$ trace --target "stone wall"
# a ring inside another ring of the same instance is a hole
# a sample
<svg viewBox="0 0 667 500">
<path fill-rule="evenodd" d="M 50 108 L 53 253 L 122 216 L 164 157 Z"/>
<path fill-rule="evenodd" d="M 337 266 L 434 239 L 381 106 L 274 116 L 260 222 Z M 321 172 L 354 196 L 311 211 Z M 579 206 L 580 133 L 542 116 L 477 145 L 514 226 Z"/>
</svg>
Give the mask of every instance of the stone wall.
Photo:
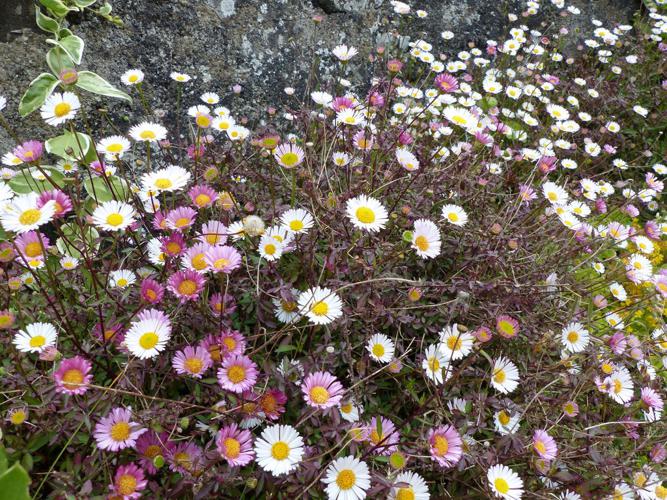
<svg viewBox="0 0 667 500">
<path fill-rule="evenodd" d="M 365 55 L 386 37 L 391 13 L 389 0 L 111 0 L 115 13 L 123 19 L 125 27 L 119 28 L 91 14 L 73 16 L 74 31 L 85 40 L 87 46 L 82 67 L 92 69 L 119 86 L 119 75 L 129 68 L 140 68 L 147 73 L 147 86 L 159 109 L 168 112 L 173 108 L 173 86 L 168 77 L 170 71 L 179 70 L 195 76 L 196 80 L 189 85 L 188 105 L 203 91 L 217 91 L 233 108 L 236 115 L 247 114 L 252 121 L 259 119 L 268 105 L 280 106 L 287 98 L 281 90 L 286 86 L 296 87 L 299 95 L 306 91 L 308 82 L 315 84 L 313 66 L 325 74 L 334 68 L 329 51 L 337 44 L 346 43 L 358 46 Z M 520 12 L 523 0 L 412 0 L 413 7 L 428 10 L 429 18 L 412 21 L 408 31 L 413 37 L 422 37 L 435 43 L 437 51 L 452 51 L 465 47 L 469 41 L 481 43 L 503 33 L 507 12 Z M 31 27 L 33 15 L 29 0 L 0 0 L 0 40 L 9 40 L 0 44 L 0 94 L 8 98 L 9 104 L 6 114 L 13 123 L 17 123 L 16 107 L 21 94 L 30 80 L 45 69 L 46 35 Z M 593 16 L 608 24 L 630 22 L 640 0 L 567 0 L 583 10 L 577 22 L 588 27 Z M 39 133 L 43 126 L 35 114 L 30 121 L 21 123 L 22 138 Z M 548 10 L 536 20 L 538 29 L 548 30 L 553 10 Z M 452 30 L 457 38 L 445 45 L 438 35 L 443 30 Z M 123 129 L 123 107 L 114 106 L 114 118 Z M 1 152 L 12 143 L 4 132 L 0 132 Z M 243 86 L 242 94 L 234 97 L 229 88 L 237 82 Z M 357 64 L 352 66 L 359 72 L 366 64 Z M 321 16 L 321 22 L 313 22 L 313 16 Z"/>
</svg>

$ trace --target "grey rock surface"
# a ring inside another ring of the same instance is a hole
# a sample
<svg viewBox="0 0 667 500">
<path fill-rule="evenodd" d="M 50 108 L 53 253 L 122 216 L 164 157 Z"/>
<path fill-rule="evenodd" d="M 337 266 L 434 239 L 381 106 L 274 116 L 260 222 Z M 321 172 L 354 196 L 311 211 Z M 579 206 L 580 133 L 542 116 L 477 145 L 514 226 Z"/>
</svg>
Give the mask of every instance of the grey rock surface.
<svg viewBox="0 0 667 500">
<path fill-rule="evenodd" d="M 189 73 L 196 79 L 187 85 L 184 103 L 192 105 L 203 91 L 218 92 L 237 116 L 248 116 L 251 125 L 264 117 L 268 106 L 282 107 L 288 98 L 282 90 L 287 86 L 296 87 L 298 96 L 317 83 L 315 75 L 337 71 L 329 51 L 338 43 L 348 43 L 360 48 L 360 55 L 351 67 L 353 74 L 370 66 L 362 61 L 378 46 L 385 43 L 393 26 L 388 21 L 393 15 L 389 0 L 112 0 L 114 11 L 124 22 L 122 29 L 92 14 L 72 16 L 73 31 L 86 41 L 86 50 L 81 67 L 95 71 L 120 87 L 120 75 L 127 69 L 140 67 L 146 74 L 147 93 L 157 109 L 169 113 L 174 111 L 174 85 L 167 76 L 173 70 Z M 35 113 L 28 120 L 20 121 L 16 109 L 21 95 L 31 79 L 47 68 L 43 57 L 48 47 L 45 34 L 32 27 L 31 0 L 0 0 L 0 42 L 0 63 L 0 95 L 5 95 L 9 102 L 5 115 L 18 130 L 22 139 L 44 137 L 45 126 Z M 432 42 L 436 53 L 453 53 L 472 42 L 483 44 L 487 39 L 500 37 L 506 25 L 507 12 L 521 12 L 523 0 L 411 0 L 410 5 L 429 12 L 426 19 L 413 19 L 404 32 L 415 38 L 422 38 Z M 640 0 L 567 0 L 583 10 L 577 22 L 588 28 L 591 18 L 601 19 L 607 25 L 630 22 Z M 114 103 L 110 107 L 116 125 L 124 131 L 127 127 L 128 106 Z M 548 32 L 553 9 L 547 10 L 531 23 L 538 29 Z M 4 131 L 0 131 L 0 153 L 11 147 L 14 143 Z M 457 38 L 445 44 L 439 36 L 444 29 L 453 31 Z M 244 89 L 236 96 L 229 89 L 238 82 Z M 107 127 L 98 129 L 100 135 L 111 132 Z M 313 20 L 314 16 L 321 16 L 320 23 Z"/>
</svg>

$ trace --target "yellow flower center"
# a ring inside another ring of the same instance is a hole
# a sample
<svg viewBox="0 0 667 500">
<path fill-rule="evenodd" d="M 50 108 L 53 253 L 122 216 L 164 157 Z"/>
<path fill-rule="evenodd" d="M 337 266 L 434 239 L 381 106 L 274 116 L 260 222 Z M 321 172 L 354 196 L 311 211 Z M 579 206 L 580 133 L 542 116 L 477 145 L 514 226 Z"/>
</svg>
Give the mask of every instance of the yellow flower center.
<svg viewBox="0 0 667 500">
<path fill-rule="evenodd" d="M 544 454 L 546 451 L 546 447 L 543 441 L 537 441 L 536 443 L 535 441 L 534 447 L 537 452 L 541 454 Z"/>
<path fill-rule="evenodd" d="M 123 223 L 124 219 L 122 215 L 118 213 L 113 213 L 109 215 L 108 214 L 106 221 L 107 224 L 114 227 L 117 227 Z"/>
<path fill-rule="evenodd" d="M 124 287 L 128 285 L 128 280 L 124 278 L 121 278 L 117 280 L 116 283 L 119 287 Z"/>
<path fill-rule="evenodd" d="M 29 342 L 30 347 L 37 348 L 44 346 L 46 342 L 46 338 L 44 336 L 40 335 L 35 335 L 37 336 L 32 337 Z"/>
<path fill-rule="evenodd" d="M 508 336 L 513 336 L 515 333 L 515 329 L 513 325 L 507 321 L 503 320 L 498 323 L 498 327 L 502 332 Z"/>
<path fill-rule="evenodd" d="M 655 491 L 654 491 L 657 498 L 662 499 L 666 499 L 667 497 L 667 488 L 661 485 L 657 485 L 659 486 L 656 486 Z"/>
<path fill-rule="evenodd" d="M 124 474 L 118 479 L 117 484 L 118 493 L 122 495 L 130 495 L 135 492 L 137 484 L 137 480 L 133 475 L 129 474 Z"/>
<path fill-rule="evenodd" d="M 571 331 L 567 334 L 567 338 L 570 343 L 576 343 L 579 339 L 579 334 L 575 331 Z"/>
<path fill-rule="evenodd" d="M 456 222 L 460 219 L 459 218 L 458 214 L 454 212 L 450 212 L 447 216 L 450 221 L 452 222 Z"/>
<path fill-rule="evenodd" d="M 156 180 L 155 179 L 154 185 L 156 188 L 161 189 L 168 189 L 172 187 L 173 186 L 173 182 L 169 179 L 165 178 L 160 178 Z"/>
<path fill-rule="evenodd" d="M 198 207 L 202 207 L 210 203 L 212 198 L 208 195 L 203 193 L 198 195 L 195 198 L 195 203 Z"/>
<path fill-rule="evenodd" d="M 410 486 L 411 487 L 399 488 L 396 495 L 396 500 L 414 500 L 415 498 L 415 494 L 413 488 Z"/>
<path fill-rule="evenodd" d="M 149 332 L 142 334 L 139 340 L 139 344 L 143 349 L 148 350 L 154 348 L 158 343 L 159 339 L 158 335 L 154 332 Z"/>
<path fill-rule="evenodd" d="M 19 222 L 23 225 L 32 225 L 38 222 L 41 217 L 41 211 L 38 209 L 28 209 L 21 213 L 19 217 Z"/>
<path fill-rule="evenodd" d="M 366 207 L 359 207 L 356 211 L 356 216 L 359 221 L 365 224 L 372 224 L 375 220 L 375 213 L 370 208 Z"/>
<path fill-rule="evenodd" d="M 191 263 L 193 268 L 199 271 L 205 269 L 207 265 L 205 261 L 205 257 L 203 253 L 200 253 L 191 258 Z"/>
<path fill-rule="evenodd" d="M 505 479 L 501 478 L 496 478 L 494 482 L 495 489 L 500 493 L 503 494 L 507 494 L 509 491 L 509 485 Z"/>
<path fill-rule="evenodd" d="M 23 410 L 16 410 L 11 414 L 10 419 L 11 423 L 15 425 L 19 425 L 23 423 L 27 419 L 27 415 L 25 411 Z"/>
<path fill-rule="evenodd" d="M 154 445 L 149 445 L 144 452 L 144 457 L 151 459 L 152 459 L 157 456 L 161 453 L 161 449 L 158 445 L 152 444 Z"/>
<path fill-rule="evenodd" d="M 285 153 L 280 157 L 282 164 L 288 167 L 291 167 L 297 164 L 299 160 L 299 156 L 296 153 L 292 152 L 288 152 L 286 153 Z"/>
<path fill-rule="evenodd" d="M 317 316 L 323 316 L 327 314 L 329 309 L 329 307 L 327 303 L 323 301 L 320 301 L 316 303 L 311 307 L 311 312 Z"/>
<path fill-rule="evenodd" d="M 620 380 L 618 379 L 613 380 L 614 392 L 615 394 L 619 394 L 622 390 L 622 384 Z"/>
<path fill-rule="evenodd" d="M 197 125 L 201 128 L 206 128 L 210 127 L 211 123 L 211 119 L 206 115 L 201 114 L 196 117 L 196 121 Z"/>
<path fill-rule="evenodd" d="M 506 375 L 505 371 L 501 368 L 497 368 L 494 373 L 493 378 L 496 383 L 501 384 L 506 380 Z"/>
<path fill-rule="evenodd" d="M 222 341 L 222 343 L 228 351 L 232 351 L 236 348 L 237 342 L 231 337 L 225 337 Z"/>
<path fill-rule="evenodd" d="M 264 252 L 268 255 L 271 255 L 275 254 L 276 250 L 276 246 L 273 244 L 271 243 L 267 243 L 264 248 Z"/>
<path fill-rule="evenodd" d="M 286 312 L 292 312 L 296 311 L 298 306 L 296 302 L 290 301 L 281 301 L 281 305 L 282 309 Z"/>
<path fill-rule="evenodd" d="M 73 390 L 79 387 L 83 383 L 84 377 L 83 372 L 78 369 L 68 369 L 62 377 L 63 385 L 67 390 Z"/>
<path fill-rule="evenodd" d="M 438 359 L 434 356 L 428 359 L 428 366 L 431 371 L 434 372 L 438 371 L 440 368 L 440 363 Z"/>
<path fill-rule="evenodd" d="M 69 103 L 63 102 L 61 102 L 56 105 L 54 109 L 54 115 L 59 118 L 60 118 L 66 115 L 71 111 L 71 107 Z"/>
<path fill-rule="evenodd" d="M 146 140 L 151 140 L 156 138 L 156 135 L 154 131 L 150 130 L 145 130 L 140 133 L 140 138 Z"/>
<path fill-rule="evenodd" d="M 192 357 L 185 360 L 184 365 L 187 370 L 188 371 L 193 374 L 199 374 L 202 370 L 203 366 L 203 362 L 200 358 Z"/>
<path fill-rule="evenodd" d="M 232 383 L 236 384 L 242 382 L 246 377 L 246 371 L 244 367 L 239 365 L 232 365 L 227 371 L 227 376 Z"/>
<path fill-rule="evenodd" d="M 272 446 L 271 450 L 271 454 L 274 459 L 279 461 L 284 460 L 288 457 L 289 453 L 289 448 L 286 442 L 280 441 L 276 441 Z"/>
<path fill-rule="evenodd" d="M 385 353 L 385 349 L 383 345 L 378 343 L 372 346 L 372 354 L 379 358 L 381 358 Z"/>
<path fill-rule="evenodd" d="M 197 289 L 197 285 L 193 280 L 185 279 L 179 284 L 177 288 L 179 293 L 183 295 L 191 295 L 195 293 Z"/>
<path fill-rule="evenodd" d="M 310 397 L 312 401 L 316 404 L 324 404 L 328 401 L 330 397 L 329 393 L 327 389 L 321 386 L 314 386 L 310 391 Z"/>
<path fill-rule="evenodd" d="M 223 269 L 230 264 L 229 260 L 225 258 L 219 258 L 221 259 L 217 259 L 214 263 L 214 267 L 217 269 Z"/>
<path fill-rule="evenodd" d="M 291 230 L 296 232 L 302 230 L 304 227 L 304 223 L 300 220 L 296 220 L 290 221 L 289 226 Z"/>
<path fill-rule="evenodd" d="M 428 250 L 430 245 L 429 244 L 428 240 L 425 236 L 421 235 L 415 239 L 415 244 L 418 248 L 419 250 L 424 252 Z"/>
<path fill-rule="evenodd" d="M 137 81 L 138 79 L 138 75 L 136 74 L 132 74 L 128 77 L 128 81 L 133 83 Z"/>
<path fill-rule="evenodd" d="M 434 439 L 433 447 L 435 448 L 435 451 L 438 456 L 442 456 L 446 455 L 449 449 L 449 445 L 448 441 L 445 437 L 440 435 L 436 435 Z"/>
<path fill-rule="evenodd" d="M 348 403 L 341 406 L 340 409 L 342 413 L 351 413 L 353 408 L 351 403 Z"/>
<path fill-rule="evenodd" d="M 129 423 L 125 422 L 118 422 L 111 427 L 110 432 L 110 437 L 115 441 L 123 441 L 127 440 L 130 436 L 130 428 Z"/>
<path fill-rule="evenodd" d="M 25 247 L 24 253 L 29 257 L 34 257 L 42 255 L 42 250 L 41 246 L 39 242 L 30 242 L 32 243 L 28 243 Z"/>
<path fill-rule="evenodd" d="M 508 425 L 510 422 L 510 418 L 509 414 L 505 411 L 501 410 L 498 415 L 498 419 L 500 423 L 504 426 Z"/>
<path fill-rule="evenodd" d="M 114 144 L 110 144 L 106 147 L 107 152 L 116 154 L 122 152 L 123 150 L 123 145 L 119 143 L 112 143 Z"/>
<path fill-rule="evenodd" d="M 355 485 L 356 481 L 356 475 L 352 470 L 348 469 L 344 469 L 339 472 L 336 479 L 336 483 L 340 490 L 349 490 Z"/>
<path fill-rule="evenodd" d="M 460 350 L 462 346 L 462 341 L 460 337 L 461 336 L 450 336 L 447 340 L 447 345 L 450 350 L 455 351 Z"/>
<path fill-rule="evenodd" d="M 181 217 L 175 221 L 175 226 L 178 228 L 182 228 L 188 226 L 189 222 L 190 224 L 190 219 L 186 217 Z"/>
<path fill-rule="evenodd" d="M 173 242 L 169 242 L 166 246 L 167 251 L 171 254 L 176 254 L 180 252 L 181 250 L 181 246 L 179 243 L 172 241 Z"/>
<path fill-rule="evenodd" d="M 236 459 L 240 454 L 240 442 L 236 439 L 227 437 L 224 441 L 223 444 L 225 452 L 226 458 Z"/>
<path fill-rule="evenodd" d="M 180 466 L 187 470 L 191 468 L 192 463 L 192 459 L 191 458 L 187 452 L 179 452 L 174 455 L 174 461 Z"/>
</svg>

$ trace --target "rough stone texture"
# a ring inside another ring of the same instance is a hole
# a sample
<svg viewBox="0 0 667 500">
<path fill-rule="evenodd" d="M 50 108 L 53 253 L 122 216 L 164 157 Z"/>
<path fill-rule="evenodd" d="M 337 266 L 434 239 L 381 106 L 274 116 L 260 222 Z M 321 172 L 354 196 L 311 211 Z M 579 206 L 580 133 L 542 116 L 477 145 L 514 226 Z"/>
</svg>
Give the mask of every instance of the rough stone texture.
<svg viewBox="0 0 667 500">
<path fill-rule="evenodd" d="M 171 70 L 185 71 L 197 78 L 187 86 L 185 102 L 191 105 L 203 91 L 217 91 L 238 115 L 248 115 L 253 125 L 269 104 L 279 107 L 287 98 L 281 89 L 292 85 L 300 96 L 316 82 L 314 74 L 335 71 L 329 50 L 341 42 L 360 47 L 362 56 L 367 56 L 375 46 L 386 44 L 392 26 L 388 19 L 393 16 L 388 0 L 113 0 L 114 13 L 123 19 L 125 26 L 121 29 L 91 14 L 72 16 L 73 31 L 87 42 L 82 68 L 92 69 L 119 86 L 119 75 L 129 68 L 141 68 L 146 72 L 149 97 L 157 102 L 157 108 L 169 112 L 174 106 L 174 88 L 168 77 Z M 451 52 L 465 47 L 468 42 L 482 43 L 503 34 L 507 12 L 521 12 L 522 0 L 416 0 L 409 3 L 430 13 L 427 19 L 413 19 L 404 33 L 431 41 L 435 52 Z M 16 104 L 29 81 L 46 68 L 44 55 L 48 47 L 45 34 L 24 26 L 32 24 L 33 14 L 30 10 L 31 0 L 0 0 L 0 40 L 10 39 L 0 45 L 0 95 L 6 95 L 10 103 L 6 115 L 17 124 Z M 588 27 L 591 18 L 597 18 L 610 25 L 629 22 L 640 0 L 567 0 L 583 10 L 577 22 Z M 44 126 L 36 115 L 19 126 L 23 137 L 39 135 Z M 546 9 L 531 25 L 548 33 L 553 10 Z M 446 28 L 456 34 L 456 39 L 445 44 L 438 35 Z M 0 134 L 0 151 L 6 150 L 13 143 L 2 130 Z M 113 104 L 114 119 L 121 121 L 128 109 Z M 353 75 L 367 66 L 358 55 L 358 63 L 350 65 Z M 229 89 L 236 82 L 244 87 L 240 96 L 234 96 Z M 313 21 L 315 15 L 323 16 L 320 24 Z"/>
</svg>

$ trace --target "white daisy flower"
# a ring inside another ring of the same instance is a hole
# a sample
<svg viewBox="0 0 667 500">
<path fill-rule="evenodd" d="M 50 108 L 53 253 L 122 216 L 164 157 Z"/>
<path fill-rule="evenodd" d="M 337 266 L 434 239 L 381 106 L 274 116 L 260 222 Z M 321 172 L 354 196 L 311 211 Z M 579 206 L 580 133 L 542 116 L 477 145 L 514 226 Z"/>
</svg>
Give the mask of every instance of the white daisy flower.
<svg viewBox="0 0 667 500">
<path fill-rule="evenodd" d="M 156 357 L 164 350 L 171 335 L 171 328 L 169 322 L 159 317 L 150 317 L 145 319 L 141 319 L 133 322 L 124 339 L 124 343 L 131 354 L 141 359 L 147 359 Z"/>
<path fill-rule="evenodd" d="M 37 322 L 27 325 L 24 329 L 16 333 L 12 341 L 19 351 L 24 352 L 29 352 L 38 353 L 55 344 L 57 337 L 57 332 L 55 327 L 49 323 Z"/>
<path fill-rule="evenodd" d="M 175 72 L 175 71 L 170 73 L 170 78 L 175 81 L 181 83 L 186 83 L 190 81 L 192 77 L 184 73 Z"/>
<path fill-rule="evenodd" d="M 132 206 L 126 203 L 114 200 L 111 200 L 100 205 L 95 209 L 92 215 L 93 223 L 99 228 L 110 231 L 122 231 L 134 222 L 135 212 Z"/>
<path fill-rule="evenodd" d="M 429 500 L 430 496 L 426 482 L 420 475 L 409 471 L 400 473 L 394 478 L 393 483 L 394 485 L 391 489 L 388 496 L 388 500 L 402 500 L 406 499 L 415 500 Z"/>
<path fill-rule="evenodd" d="M 130 141 L 123 136 L 115 135 L 102 139 L 97 143 L 96 148 L 99 153 L 104 154 L 106 161 L 115 161 L 122 157 L 124 153 L 130 149 Z"/>
<path fill-rule="evenodd" d="M 51 221 L 55 212 L 55 201 L 51 200 L 41 207 L 37 207 L 39 194 L 32 192 L 27 194 L 14 197 L 13 199 L 6 201 L 4 208 L 0 214 L 0 222 L 6 231 L 12 231 L 20 234 L 29 231 L 38 229 L 41 226 Z"/>
<path fill-rule="evenodd" d="M 402 167 L 406 170 L 411 172 L 417 170 L 420 165 L 419 161 L 413 153 L 404 148 L 397 148 L 395 153 L 397 160 Z"/>
<path fill-rule="evenodd" d="M 347 45 L 337 45 L 332 51 L 333 55 L 335 56 L 340 60 L 344 62 L 349 61 L 353 57 L 358 54 L 358 50 L 352 46 L 348 47 Z"/>
<path fill-rule="evenodd" d="M 458 326 L 455 322 L 453 325 L 444 327 L 440 333 L 440 343 L 438 347 L 447 360 L 454 360 L 461 359 L 468 355 L 472 350 L 474 338 L 470 333 L 459 331 Z"/>
<path fill-rule="evenodd" d="M 612 282 L 609 287 L 610 291 L 614 297 L 618 300 L 622 302 L 627 299 L 627 293 L 625 289 L 622 285 L 617 282 Z"/>
<path fill-rule="evenodd" d="M 292 289 L 291 294 L 294 300 L 287 300 L 282 297 L 273 299 L 272 301 L 275 307 L 275 312 L 276 316 L 281 323 L 288 324 L 298 321 L 301 317 L 297 300 L 300 293 L 297 289 Z"/>
<path fill-rule="evenodd" d="M 498 464 L 491 467 L 487 472 L 487 481 L 493 493 L 498 497 L 508 500 L 518 500 L 522 498 L 523 492 L 523 482 L 519 476 L 508 467 Z"/>
<path fill-rule="evenodd" d="M 301 461 L 304 454 L 304 446 L 303 439 L 293 427 L 285 425 L 273 425 L 264 429 L 260 438 L 256 439 L 254 448 L 257 458 L 257 462 L 261 468 L 275 476 L 279 476 L 287 473 L 295 469 Z"/>
<path fill-rule="evenodd" d="M 172 165 L 151 173 L 146 173 L 142 175 L 141 182 L 143 191 L 154 191 L 158 192 L 167 191 L 177 191 L 182 189 L 190 182 L 191 174 L 186 170 L 180 166 Z"/>
<path fill-rule="evenodd" d="M 144 73 L 140 70 L 136 69 L 130 69 L 121 75 L 121 82 L 127 86 L 136 85 L 144 81 L 144 77 L 145 77 Z"/>
<path fill-rule="evenodd" d="M 202 94 L 200 98 L 203 102 L 210 105 L 214 105 L 219 103 L 220 99 L 219 95 L 215 93 L 211 92 L 207 92 L 203 94 Z"/>
<path fill-rule="evenodd" d="M 109 278 L 109 283 L 111 287 L 126 288 L 130 286 L 136 282 L 136 277 L 135 273 L 129 270 L 115 270 L 110 273 Z"/>
<path fill-rule="evenodd" d="M 512 414 L 507 410 L 500 410 L 494 414 L 494 424 L 496 432 L 502 435 L 512 434 L 518 430 L 519 426 L 520 415 L 516 414 Z"/>
<path fill-rule="evenodd" d="M 51 94 L 40 108 L 41 117 L 50 125 L 56 126 L 74 118 L 81 105 L 79 99 L 74 93 L 68 92 Z"/>
<path fill-rule="evenodd" d="M 545 182 L 542 187 L 544 196 L 550 203 L 559 205 L 563 205 L 567 203 L 568 199 L 568 194 L 563 188 L 552 182 Z"/>
<path fill-rule="evenodd" d="M 437 257 L 439 255 L 441 246 L 441 238 L 440 233 L 437 227 L 432 221 L 424 219 L 419 219 L 414 222 L 414 228 L 412 234 L 412 247 L 416 252 L 418 256 L 424 259 Z"/>
<path fill-rule="evenodd" d="M 314 220 L 310 213 L 303 209 L 290 209 L 281 214 L 280 221 L 281 225 L 291 233 L 298 234 L 307 233 L 309 229 L 313 227 L 314 223 Z"/>
<path fill-rule="evenodd" d="M 441 212 L 443 218 L 450 223 L 456 226 L 462 227 L 466 224 L 468 220 L 468 216 L 464 209 L 456 205 L 448 204 L 443 206 Z"/>
<path fill-rule="evenodd" d="M 615 401 L 620 404 L 625 404 L 629 402 L 633 399 L 634 394 L 633 390 L 634 386 L 631 376 L 627 368 L 621 366 L 621 367 L 616 368 L 612 374 L 604 380 L 603 385 L 606 389 L 607 394 Z"/>
<path fill-rule="evenodd" d="M 443 354 L 438 345 L 432 345 L 427 348 L 422 365 L 427 377 L 437 384 L 442 384 L 449 376 L 449 369 L 443 379 L 443 368 L 448 368 L 449 362 L 448 358 Z"/>
<path fill-rule="evenodd" d="M 377 333 L 371 337 L 367 343 L 366 348 L 370 354 L 371 358 L 382 363 L 388 363 L 393 359 L 395 350 L 395 344 L 390 338 L 383 334 Z"/>
<path fill-rule="evenodd" d="M 388 219 L 388 213 L 384 206 L 376 199 L 363 195 L 347 200 L 346 207 L 347 216 L 354 226 L 360 229 L 372 232 L 376 232 L 385 227 Z"/>
<path fill-rule="evenodd" d="M 166 138 L 167 132 L 166 128 L 159 124 L 148 122 L 143 122 L 130 128 L 129 134 L 135 141 L 144 142 L 156 142 L 164 140 Z"/>
<path fill-rule="evenodd" d="M 342 315 L 342 302 L 338 295 L 330 289 L 317 286 L 309 289 L 301 293 L 298 298 L 299 312 L 308 317 L 311 322 L 319 325 L 331 323 Z"/>
<path fill-rule="evenodd" d="M 339 409 L 342 418 L 349 422 L 358 422 L 359 418 L 360 411 L 358 406 L 354 402 L 350 401 L 349 402 L 340 404 Z"/>
<path fill-rule="evenodd" d="M 494 362 L 491 380 L 491 384 L 495 389 L 501 393 L 506 394 L 513 392 L 519 384 L 519 373 L 516 365 L 506 358 L 502 356 L 494 361 Z"/>
<path fill-rule="evenodd" d="M 259 252 L 261 257 L 268 261 L 274 261 L 278 260 L 281 256 L 283 252 L 284 248 L 283 243 L 279 242 L 276 238 L 268 234 L 266 234 L 261 237 L 259 244 Z"/>
<path fill-rule="evenodd" d="M 587 346 L 589 342 L 589 333 L 579 322 L 573 322 L 568 324 L 562 329 L 561 340 L 564 346 L 564 349 L 569 352 L 574 353 L 582 352 Z"/>
<path fill-rule="evenodd" d="M 358 500 L 366 498 L 366 491 L 371 487 L 369 468 L 366 463 L 352 456 L 337 458 L 327 468 L 322 482 L 327 483 L 326 490 L 327 495 L 330 500 Z"/>
</svg>

